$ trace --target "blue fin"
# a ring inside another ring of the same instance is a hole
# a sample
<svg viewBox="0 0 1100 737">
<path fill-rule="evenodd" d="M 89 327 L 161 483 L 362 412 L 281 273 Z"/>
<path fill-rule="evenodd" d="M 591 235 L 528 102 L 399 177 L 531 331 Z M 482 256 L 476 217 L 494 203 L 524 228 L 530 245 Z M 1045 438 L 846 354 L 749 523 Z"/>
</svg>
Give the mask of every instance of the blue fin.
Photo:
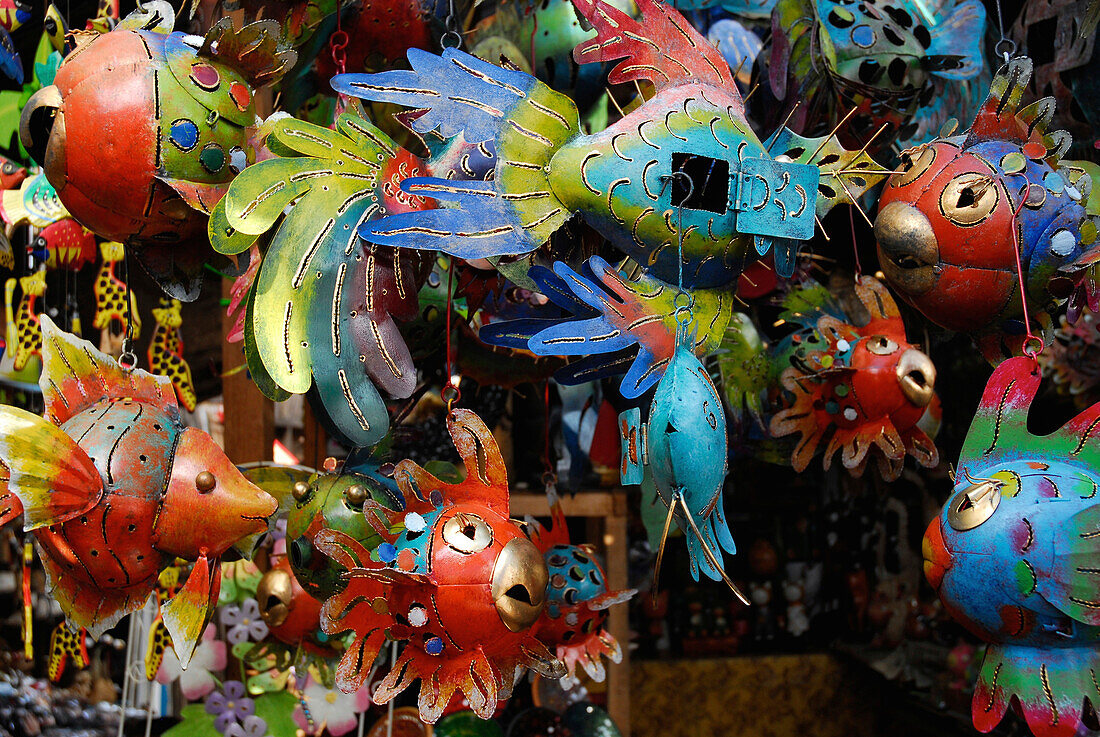
<svg viewBox="0 0 1100 737">
<path fill-rule="evenodd" d="M 986 23 L 986 11 L 980 0 L 966 0 L 957 6 L 947 18 L 931 27 L 931 43 L 925 58 L 935 65 L 930 69 L 932 74 L 947 80 L 967 80 L 979 74 L 984 65 L 983 50 L 983 39 Z M 953 58 L 959 65 L 955 67 L 955 62 L 944 65 L 936 63 Z"/>
</svg>

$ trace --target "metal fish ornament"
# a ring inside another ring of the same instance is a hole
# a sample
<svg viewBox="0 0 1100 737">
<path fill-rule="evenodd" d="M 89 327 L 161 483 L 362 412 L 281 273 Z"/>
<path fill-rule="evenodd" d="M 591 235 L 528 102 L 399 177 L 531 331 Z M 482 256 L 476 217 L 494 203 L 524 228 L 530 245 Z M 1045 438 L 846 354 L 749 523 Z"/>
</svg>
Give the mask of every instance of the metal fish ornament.
<svg viewBox="0 0 1100 737">
<path fill-rule="evenodd" d="M 1100 481 L 1100 450 L 1095 431 L 1100 422 L 1100 404 L 1094 405 L 1049 435 L 1037 437 L 1028 432 L 1028 411 L 1042 376 L 1035 360 L 1020 356 L 1002 362 L 990 378 L 963 447 L 955 477 L 955 492 L 926 530 L 923 546 L 925 575 L 952 616 L 969 631 L 988 643 L 972 701 L 973 725 L 982 732 L 992 731 L 1015 703 L 1035 737 L 1069 737 L 1082 729 L 1082 712 L 1097 706 L 1096 675 L 1100 665 L 1100 604 L 1095 573 L 1100 566 L 1100 505 L 1096 500 Z"/>
<path fill-rule="evenodd" d="M 150 18 L 130 17 L 110 33 L 78 35 L 78 46 L 63 61 L 52 83 L 34 94 L 21 112 L 20 141 L 41 166 L 60 199 L 76 219 L 102 238 L 132 245 L 135 257 L 171 296 L 188 301 L 198 296 L 203 262 L 212 254 L 205 248 L 203 234 L 207 215 L 222 196 L 230 179 L 256 158 L 249 138 L 256 121 L 254 89 L 278 79 L 293 64 L 296 54 L 279 46 L 279 26 L 272 20 L 234 30 L 228 17 L 214 25 L 201 42 L 181 32 L 169 33 L 173 19 L 156 12 Z"/>
<path fill-rule="evenodd" d="M 727 473 L 728 442 L 725 413 L 711 378 L 690 348 L 684 344 L 689 339 L 681 333 L 679 344 L 654 394 L 646 422 L 642 422 L 640 409 L 632 408 L 622 413 L 619 418 L 622 447 L 620 477 L 624 485 L 641 484 L 648 470 L 662 500 L 668 508 L 657 565 L 659 571 L 664 545 L 672 519 L 676 518 L 686 537 L 692 577 L 698 582 L 700 572 L 714 580 L 724 580 L 745 604 L 750 603 L 723 571 L 721 549 L 735 555 L 736 547 L 724 515 L 723 490 Z"/>
<path fill-rule="evenodd" d="M 782 447 L 795 471 L 804 471 L 820 451 L 824 468 L 829 468 L 837 455 L 852 475 L 862 475 L 870 458 L 875 458 L 882 476 L 890 481 L 900 476 L 906 455 L 911 455 L 924 467 L 935 467 L 939 460 L 937 448 L 922 426 L 926 414 L 935 404 L 936 368 L 927 355 L 907 341 L 901 314 L 886 288 L 873 277 L 861 276 L 853 287 L 870 319 L 865 325 L 839 307 L 822 287 L 813 284 L 789 294 L 782 318 L 801 327 L 768 350 L 760 343 L 747 319 L 739 320 L 737 332 L 731 332 L 720 359 L 724 388 L 736 416 L 744 406 L 775 439 L 797 434 L 793 447 Z"/>
<path fill-rule="evenodd" d="M 277 156 L 253 165 L 235 179 L 210 219 L 209 236 L 215 250 L 228 255 L 244 253 L 265 233 L 272 233 L 249 295 L 245 331 L 246 351 L 252 376 L 265 375 L 276 390 L 302 394 L 314 387 L 335 430 L 355 446 L 373 445 L 387 433 L 390 419 L 378 388 L 395 397 L 408 397 L 415 387 L 416 373 L 410 353 L 395 321 L 417 316 L 417 291 L 431 268 L 431 255 L 361 242 L 356 227 L 366 219 L 426 207 L 428 202 L 399 189 L 403 178 L 427 172 L 425 164 L 352 110 L 339 117 L 334 130 L 292 119 L 275 121 L 266 140 Z"/>
<path fill-rule="evenodd" d="M 656 95 L 604 131 L 583 135 L 575 103 L 527 74 L 495 66 L 451 48 L 440 56 L 410 50 L 411 71 L 335 76 L 332 86 L 342 94 L 398 104 L 422 111 L 410 124 L 419 133 L 434 131 L 446 138 L 461 134 L 467 142 L 492 142 L 496 155 L 494 176 L 488 181 L 456 182 L 434 177 L 409 177 L 400 186 L 409 194 L 437 200 L 438 208 L 384 217 L 361 225 L 363 238 L 384 245 L 442 251 L 463 258 L 519 257 L 506 273 L 519 284 L 534 252 L 571 217 L 580 212 L 589 224 L 658 279 L 677 284 L 680 271 L 677 206 L 682 204 L 682 278 L 687 289 L 731 285 L 747 262 L 777 246 L 777 261 L 791 264 L 797 244 L 813 236 L 815 216 L 875 183 L 877 168 L 863 152 L 831 155 L 813 140 L 762 143 L 749 126 L 732 73 L 719 52 L 672 8 L 652 0 L 640 0 L 638 21 L 602 0 L 573 0 L 577 12 L 596 29 L 596 37 L 577 46 L 573 57 L 581 64 L 620 61 L 608 76 L 611 84 L 643 80 L 653 83 Z M 842 177 L 845 185 L 824 193 L 825 175 Z M 509 268 L 509 259 L 501 258 L 498 268 Z"/>
<path fill-rule="evenodd" d="M 316 545 L 346 570 L 347 588 L 325 601 L 321 616 L 324 631 L 331 634 L 352 630 L 355 634 L 337 669 L 337 685 L 349 694 L 363 687 L 379 650 L 389 639 L 406 640 L 405 648 L 374 694 L 374 702 L 384 704 L 420 678 L 419 705 L 421 719 L 431 724 L 438 720 L 457 691 L 462 691 L 474 713 L 486 720 L 495 712 L 497 701 L 510 695 L 517 666 L 525 665 L 548 677 L 561 678 L 564 667 L 531 631 L 546 604 L 548 573 L 542 554 L 509 517 L 507 476 L 502 456 L 487 426 L 470 410 L 455 409 L 447 418 L 449 432 L 467 468 L 465 481 L 447 485 L 409 459 L 398 464 L 394 476 L 405 498 L 405 510 L 396 513 L 368 502 L 364 511 L 386 542 L 371 550 L 346 533 L 326 528 L 315 537 Z"/>
<path fill-rule="evenodd" d="M 85 627 L 96 637 L 124 615 L 142 607 L 157 587 L 158 574 L 178 557 L 195 562 L 186 584 L 161 610 L 182 664 L 188 662 L 218 599 L 220 576 L 218 557 L 232 545 L 249 555 L 255 539 L 267 529 L 267 518 L 276 511 L 276 500 L 246 480 L 205 432 L 182 426 L 173 390 L 168 380 L 137 369 L 127 371 L 87 342 L 59 330 L 47 316 L 42 316 L 43 368 L 40 383 L 46 407 L 46 419 L 13 407 L 0 405 L 0 458 L 9 474 L 2 518 L 6 521 L 23 513 L 25 530 L 33 531 L 54 597 L 72 628 Z"/>
<path fill-rule="evenodd" d="M 764 117 L 789 116 L 792 129 L 807 134 L 819 134 L 838 126 L 838 134 L 846 145 L 871 146 L 883 149 L 897 136 L 909 137 L 902 127 L 915 127 L 913 117 L 947 87 L 978 76 L 983 66 L 982 41 L 986 19 L 984 6 L 976 0 L 947 4 L 940 15 L 931 14 L 923 4 L 909 0 L 858 2 L 854 0 L 780 0 L 773 11 L 770 52 L 765 49 L 770 95 L 761 94 L 760 105 L 774 104 Z"/>
<path fill-rule="evenodd" d="M 887 281 L 907 301 L 939 326 L 971 334 L 986 358 L 994 363 L 1020 350 L 1024 337 L 1018 267 L 1022 268 L 1027 306 L 1033 315 L 1050 310 L 1071 294 L 1085 267 L 1100 255 L 1096 246 L 1097 223 L 1084 206 L 1092 187 L 1091 177 L 1083 170 L 1060 160 L 1070 141 L 1065 131 L 1046 131 L 1055 109 L 1052 97 L 1019 108 L 1033 67 L 1030 59 L 1017 57 L 1004 66 L 994 79 L 987 99 L 968 130 L 960 135 L 940 138 L 904 153 L 902 171 L 891 176 L 880 197 L 875 229 L 880 265 Z"/>
<path fill-rule="evenodd" d="M 633 589 L 609 591 L 606 574 L 595 557 L 591 545 L 571 545 L 565 516 L 556 493 L 549 490 L 548 495 L 552 517 L 552 526 L 548 529 L 536 524 L 531 536 L 534 543 L 544 555 L 549 574 L 546 607 L 534 628 L 537 637 L 554 650 L 567 669 L 561 683 L 569 687 L 579 682 L 576 675 L 578 664 L 593 681 L 602 682 L 606 676 L 602 656 L 616 664 L 622 661 L 622 647 L 605 627 L 610 607 L 627 601 L 637 592 Z"/>
</svg>

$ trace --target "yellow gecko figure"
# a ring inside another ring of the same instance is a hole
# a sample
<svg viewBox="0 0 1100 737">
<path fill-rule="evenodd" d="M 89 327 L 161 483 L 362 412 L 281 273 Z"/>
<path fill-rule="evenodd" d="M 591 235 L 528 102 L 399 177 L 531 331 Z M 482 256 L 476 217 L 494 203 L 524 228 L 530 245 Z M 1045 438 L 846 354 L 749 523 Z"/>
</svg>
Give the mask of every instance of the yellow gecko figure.
<svg viewBox="0 0 1100 737">
<path fill-rule="evenodd" d="M 100 246 L 102 262 L 97 274 L 93 289 L 96 299 L 96 309 L 93 321 L 93 327 L 103 332 L 100 349 L 112 354 L 117 352 L 109 348 L 114 347 L 121 351 L 121 337 L 125 336 L 127 325 L 126 284 L 115 275 L 115 265 L 126 257 L 123 244 L 116 242 L 102 242 Z M 141 323 L 135 296 L 131 293 L 130 297 L 133 320 L 133 338 L 137 339 L 140 334 Z M 117 340 L 111 341 L 114 336 Z"/>
<path fill-rule="evenodd" d="M 181 309 L 181 302 L 175 299 L 161 298 L 159 307 L 152 310 L 156 325 L 147 352 L 151 373 L 168 376 L 171 381 L 181 405 L 189 412 L 194 412 L 197 400 L 193 385 L 190 367 L 183 356 L 183 343 L 179 328 L 182 324 Z"/>
<path fill-rule="evenodd" d="M 33 356 L 40 356 L 42 340 L 38 314 L 35 310 L 37 299 L 45 294 L 46 290 L 45 270 L 39 270 L 30 275 L 19 279 L 19 284 L 22 294 L 15 316 L 16 344 L 13 359 L 13 368 L 17 371 L 24 369 Z"/>
</svg>

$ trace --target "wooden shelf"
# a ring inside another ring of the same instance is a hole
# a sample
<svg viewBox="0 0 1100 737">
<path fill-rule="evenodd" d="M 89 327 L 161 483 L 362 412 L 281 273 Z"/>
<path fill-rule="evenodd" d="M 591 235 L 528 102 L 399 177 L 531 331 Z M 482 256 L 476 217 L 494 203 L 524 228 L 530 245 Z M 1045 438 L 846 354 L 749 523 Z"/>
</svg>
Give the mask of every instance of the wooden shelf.
<svg viewBox="0 0 1100 737">
<path fill-rule="evenodd" d="M 597 524 L 599 540 L 589 540 L 603 547 L 609 590 L 629 589 L 628 573 L 627 494 L 622 488 L 596 491 L 581 491 L 572 496 L 565 494 L 561 496 L 561 504 L 566 517 L 585 518 Z M 625 737 L 630 736 L 630 635 L 627 605 L 618 605 L 609 609 L 608 630 L 620 644 L 623 654 L 622 662 L 616 665 L 608 662 L 607 691 L 608 712 Z M 537 517 L 549 517 L 549 511 L 545 495 L 541 492 L 512 492 L 510 499 L 511 517 L 520 518 L 526 515 Z"/>
</svg>

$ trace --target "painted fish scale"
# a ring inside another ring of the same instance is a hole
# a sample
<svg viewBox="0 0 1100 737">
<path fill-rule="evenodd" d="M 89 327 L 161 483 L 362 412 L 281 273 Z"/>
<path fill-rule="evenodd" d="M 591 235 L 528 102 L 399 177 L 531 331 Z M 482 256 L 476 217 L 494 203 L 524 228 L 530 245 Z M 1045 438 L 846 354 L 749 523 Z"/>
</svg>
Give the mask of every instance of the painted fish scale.
<svg viewBox="0 0 1100 737">
<path fill-rule="evenodd" d="M 657 277 L 674 284 L 678 279 L 676 230 L 679 222 L 678 202 L 673 202 L 674 189 L 661 179 L 674 173 L 674 153 L 714 160 L 715 187 L 722 193 L 714 199 L 715 211 L 684 206 L 684 285 L 701 288 L 726 285 L 738 276 L 749 239 L 737 231 L 737 213 L 733 205 L 737 192 L 738 162 L 748 157 L 770 157 L 741 114 L 740 99 L 718 87 L 694 88 L 690 95 L 681 86 L 665 90 L 603 132 L 580 138 L 564 147 L 552 160 L 550 178 L 557 196 L 572 209 L 583 211 L 590 222 L 616 245 L 644 265 Z M 653 108 L 667 110 L 666 116 L 653 117 Z"/>
</svg>

